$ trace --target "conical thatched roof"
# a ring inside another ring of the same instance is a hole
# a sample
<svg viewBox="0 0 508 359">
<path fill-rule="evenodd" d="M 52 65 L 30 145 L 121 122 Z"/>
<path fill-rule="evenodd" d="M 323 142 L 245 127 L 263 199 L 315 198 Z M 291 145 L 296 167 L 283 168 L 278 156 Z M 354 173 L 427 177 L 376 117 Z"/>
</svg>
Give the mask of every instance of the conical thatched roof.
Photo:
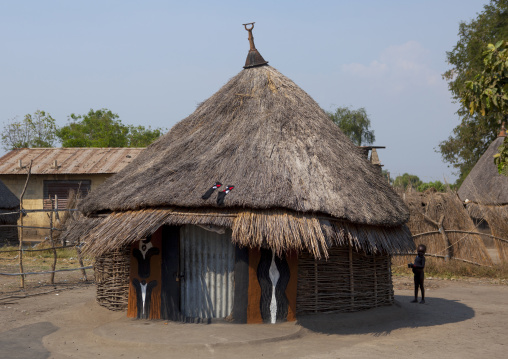
<svg viewBox="0 0 508 359">
<path fill-rule="evenodd" d="M 191 114 L 145 150 L 131 163 L 84 199 L 80 207 L 86 217 L 69 226 L 64 236 L 79 237 L 87 243 L 85 251 L 93 255 L 99 255 L 128 244 L 152 233 L 163 224 L 174 225 L 188 224 L 225 226 L 232 228 L 232 241 L 238 245 L 252 247 L 267 246 L 279 254 L 287 249 L 308 250 L 317 258 L 328 255 L 327 249 L 333 245 L 352 245 L 357 250 L 388 253 L 412 250 L 414 246 L 405 223 L 410 215 L 402 200 L 383 179 L 380 172 L 364 157 L 362 153 L 338 128 L 310 96 L 257 55 L 250 29 L 246 27 L 251 45 L 245 68 Z M 224 207 L 216 203 L 217 193 L 205 201 L 200 197 L 217 181 L 236 187 L 226 196 Z"/>
<path fill-rule="evenodd" d="M 475 203 L 486 205 L 508 205 L 508 177 L 499 174 L 495 165 L 493 157 L 497 152 L 498 147 L 503 143 L 504 137 L 500 136 L 493 141 L 486 151 L 478 161 L 464 181 L 458 191 L 458 195 L 462 201 L 468 200 Z"/>
<path fill-rule="evenodd" d="M 149 207 L 171 206 L 200 208 L 217 206 L 213 198 L 205 201 L 200 196 L 218 180 L 225 185 L 235 185 L 234 190 L 226 197 L 225 208 L 274 209 L 286 209 L 306 213 L 321 213 L 358 224 L 397 226 L 407 222 L 408 212 L 402 201 L 382 178 L 377 170 L 365 159 L 357 148 L 332 122 L 313 99 L 290 80 L 270 66 L 261 66 L 243 70 L 206 101 L 191 115 L 173 127 L 170 132 L 143 151 L 136 160 L 85 199 L 81 208 L 85 213 L 133 210 Z"/>
</svg>

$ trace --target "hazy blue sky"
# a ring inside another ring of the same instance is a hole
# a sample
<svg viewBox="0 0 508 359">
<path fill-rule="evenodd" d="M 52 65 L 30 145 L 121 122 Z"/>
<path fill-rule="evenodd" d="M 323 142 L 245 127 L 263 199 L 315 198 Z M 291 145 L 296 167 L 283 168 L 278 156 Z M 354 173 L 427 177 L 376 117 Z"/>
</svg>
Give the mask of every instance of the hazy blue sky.
<svg viewBox="0 0 508 359">
<path fill-rule="evenodd" d="M 123 123 L 128 124 L 170 128 L 195 110 L 197 104 L 209 97 L 242 69 L 249 47 L 243 23 L 255 21 L 254 37 L 257 49 L 267 61 L 311 95 L 327 111 L 339 106 L 365 107 L 370 117 L 378 145 L 388 146 L 378 154 L 393 177 L 406 172 L 415 174 L 425 181 L 446 179 L 452 183 L 456 178 L 434 150 L 439 142 L 447 138 L 459 121 L 446 84 L 440 75 L 449 68 L 445 54 L 456 45 L 459 22 L 474 18 L 488 0 L 312 1 L 105 1 L 4 1 L 0 3 L 0 125 L 17 116 L 22 117 L 39 109 L 49 112 L 60 126 L 66 124 L 68 115 L 86 113 L 90 109 L 107 108 L 118 114 Z"/>
</svg>

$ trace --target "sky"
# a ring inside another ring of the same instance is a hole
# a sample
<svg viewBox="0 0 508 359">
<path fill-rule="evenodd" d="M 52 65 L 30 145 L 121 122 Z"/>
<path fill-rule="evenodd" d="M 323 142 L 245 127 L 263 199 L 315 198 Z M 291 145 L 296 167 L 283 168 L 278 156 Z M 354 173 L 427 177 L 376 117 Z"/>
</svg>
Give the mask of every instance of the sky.
<svg viewBox="0 0 508 359">
<path fill-rule="evenodd" d="M 378 151 L 380 159 L 393 178 L 407 172 L 418 176 L 425 182 L 438 180 L 453 183 L 457 176 L 436 151 L 438 144 L 449 136 L 459 121 L 447 84 L 440 76 L 451 67 L 446 60 L 446 52 L 451 51 L 458 40 L 459 22 L 472 20 L 488 1 L 484 0 L 435 0 L 279 1 L 273 0 L 237 1 L 30 1 L 0 1 L 0 128 L 10 121 L 39 110 L 48 111 L 60 127 L 66 125 L 70 114 L 85 114 L 91 109 L 107 108 L 119 115 L 122 123 L 168 129 L 193 112 L 198 104 L 212 95 L 231 78 L 241 71 L 249 49 L 248 34 L 241 24 L 255 22 L 253 33 L 257 50 L 270 64 L 301 87 L 327 112 L 339 107 L 366 108 L 376 137 L 375 145 L 387 147 Z M 0 156 L 6 153 L 0 148 Z"/>
</svg>

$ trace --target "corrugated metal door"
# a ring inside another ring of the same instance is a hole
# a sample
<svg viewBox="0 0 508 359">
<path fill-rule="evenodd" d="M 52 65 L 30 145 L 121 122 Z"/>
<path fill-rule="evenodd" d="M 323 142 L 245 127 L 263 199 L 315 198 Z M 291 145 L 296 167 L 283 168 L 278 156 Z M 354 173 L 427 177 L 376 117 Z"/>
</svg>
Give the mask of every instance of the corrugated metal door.
<svg viewBox="0 0 508 359">
<path fill-rule="evenodd" d="M 181 312 L 185 317 L 196 318 L 224 318 L 230 314 L 233 306 L 235 249 L 231 241 L 231 231 L 227 230 L 225 234 L 220 234 L 203 229 L 197 226 L 186 225 L 181 228 L 180 245 L 180 258 L 184 276 L 182 281 L 181 300 Z"/>
</svg>

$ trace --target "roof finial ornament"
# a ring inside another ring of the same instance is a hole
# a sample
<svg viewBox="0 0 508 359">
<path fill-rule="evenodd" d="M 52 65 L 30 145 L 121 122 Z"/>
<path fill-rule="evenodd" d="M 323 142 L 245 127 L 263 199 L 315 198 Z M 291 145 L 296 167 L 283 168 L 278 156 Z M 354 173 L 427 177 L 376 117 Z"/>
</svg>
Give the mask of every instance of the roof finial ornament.
<svg viewBox="0 0 508 359">
<path fill-rule="evenodd" d="M 505 122 L 503 121 L 501 125 L 501 129 L 499 133 L 498 137 L 506 137 L 506 135 Z"/>
<path fill-rule="evenodd" d="M 250 45 L 250 51 L 252 51 L 256 50 L 254 43 L 254 39 L 252 33 L 252 31 L 254 27 L 255 22 L 251 22 L 253 23 L 249 23 L 243 24 L 245 28 L 249 33 L 249 37 L 248 38 Z M 246 26 L 251 25 L 250 29 Z"/>
<path fill-rule="evenodd" d="M 267 64 L 268 62 L 264 60 L 262 56 L 260 54 L 255 47 L 254 42 L 254 38 L 252 32 L 255 22 L 253 22 L 249 23 L 243 24 L 245 28 L 249 33 L 249 35 L 248 39 L 250 44 L 250 48 L 246 61 L 244 68 L 248 68 L 252 67 L 261 66 Z"/>
</svg>

